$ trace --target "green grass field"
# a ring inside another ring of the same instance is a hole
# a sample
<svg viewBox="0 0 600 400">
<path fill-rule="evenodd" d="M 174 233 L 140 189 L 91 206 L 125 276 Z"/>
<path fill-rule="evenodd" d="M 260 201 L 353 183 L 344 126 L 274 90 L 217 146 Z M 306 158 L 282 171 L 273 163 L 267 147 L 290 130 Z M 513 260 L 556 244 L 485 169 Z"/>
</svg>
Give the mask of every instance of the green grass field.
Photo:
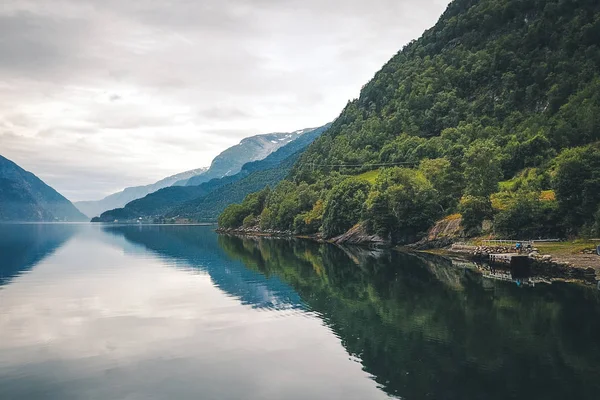
<svg viewBox="0 0 600 400">
<path fill-rule="evenodd" d="M 373 170 L 365 172 L 356 176 L 358 178 L 363 179 L 368 181 L 369 183 L 374 184 L 380 172 L 379 168 L 378 170 Z"/>
<path fill-rule="evenodd" d="M 535 247 L 539 249 L 540 253 L 544 254 L 557 255 L 568 255 L 581 253 L 580 252 L 585 249 L 594 249 L 596 245 L 600 244 L 600 241 L 592 241 L 582 239 L 578 240 L 566 242 L 543 242 L 535 243 Z"/>
</svg>

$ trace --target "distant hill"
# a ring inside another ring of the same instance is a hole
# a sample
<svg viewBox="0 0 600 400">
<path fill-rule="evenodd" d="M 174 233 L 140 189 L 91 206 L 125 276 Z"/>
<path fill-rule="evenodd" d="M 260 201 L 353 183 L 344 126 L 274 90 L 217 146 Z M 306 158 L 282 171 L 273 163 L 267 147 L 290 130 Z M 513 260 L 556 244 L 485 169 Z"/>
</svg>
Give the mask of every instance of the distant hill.
<svg viewBox="0 0 600 400">
<path fill-rule="evenodd" d="M 237 174 L 246 163 L 263 159 L 273 152 L 289 143 L 294 141 L 306 133 L 314 130 L 316 128 L 307 128 L 292 132 L 284 133 L 272 133 L 253 136 L 243 139 L 240 143 L 225 150 L 213 159 L 208 171 L 198 176 L 193 177 L 184 182 L 177 182 L 180 184 L 185 183 L 186 186 L 195 186 L 215 178 L 220 178 Z"/>
<path fill-rule="evenodd" d="M 230 204 L 242 201 L 246 195 L 260 190 L 268 186 L 274 187 L 289 174 L 294 164 L 303 152 L 311 143 L 328 129 L 331 123 L 305 134 L 301 137 L 276 151 L 263 160 L 248 163 L 244 165 L 241 172 L 237 175 L 238 179 L 227 183 L 219 187 L 202 197 L 198 197 L 170 210 L 164 217 L 171 218 L 187 218 L 195 221 L 208 222 L 215 221 L 220 213 Z"/>
<path fill-rule="evenodd" d="M 30 172 L 26 171 L 10 160 L 0 156 L 0 221 L 44 222 L 59 221 L 84 221 L 88 220 L 71 202 Z"/>
<path fill-rule="evenodd" d="M 138 199 L 163 188 L 176 184 L 179 182 L 184 182 L 191 177 L 200 175 L 206 172 L 209 167 L 204 167 L 180 173 L 163 179 L 153 184 L 141 186 L 129 187 L 119 192 L 110 195 L 100 200 L 94 201 L 81 201 L 73 203 L 79 210 L 90 218 L 98 216 L 105 211 L 122 207 L 134 200 Z"/>
<path fill-rule="evenodd" d="M 303 151 L 301 150 L 283 160 L 278 164 L 267 169 L 262 169 L 258 168 L 253 172 L 243 178 L 217 188 L 206 195 L 189 201 L 179 206 L 174 208 L 166 213 L 165 219 L 176 218 L 174 219 L 183 218 L 199 222 L 215 222 L 220 213 L 230 204 L 240 202 L 249 194 L 263 189 L 268 186 L 273 187 L 285 178 L 290 173 L 291 169 Z"/>
<path fill-rule="evenodd" d="M 273 184 L 284 178 L 290 170 L 286 167 L 280 171 L 269 171 L 283 164 L 284 160 L 304 149 L 326 130 L 331 124 L 311 130 L 295 131 L 303 133 L 293 141 L 281 147 L 262 160 L 245 163 L 239 172 L 233 175 L 213 179 L 195 186 L 175 186 L 164 188 L 127 204 L 124 208 L 110 210 L 102 214 L 96 221 L 107 222 L 129 220 L 140 218 L 159 217 L 166 215 L 173 215 L 174 209 L 185 204 L 185 208 L 182 208 L 178 211 L 193 219 L 208 216 L 206 220 L 215 220 L 219 212 L 213 211 L 200 213 L 196 212 L 200 205 L 194 200 L 203 198 L 215 191 L 215 195 L 210 197 L 204 205 L 212 204 L 210 209 L 221 210 L 232 201 L 227 195 L 227 189 L 233 195 L 232 199 L 238 199 L 240 193 L 248 194 L 251 187 L 257 190 L 267 185 Z M 221 190 L 217 190 L 225 187 L 229 188 Z"/>
</svg>

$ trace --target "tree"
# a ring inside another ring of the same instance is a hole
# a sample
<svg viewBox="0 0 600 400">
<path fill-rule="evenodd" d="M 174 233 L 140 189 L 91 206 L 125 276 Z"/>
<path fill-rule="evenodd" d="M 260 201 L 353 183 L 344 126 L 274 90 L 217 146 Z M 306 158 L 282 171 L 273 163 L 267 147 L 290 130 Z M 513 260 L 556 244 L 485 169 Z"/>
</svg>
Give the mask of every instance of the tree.
<svg viewBox="0 0 600 400">
<path fill-rule="evenodd" d="M 506 207 L 498 211 L 494 217 L 494 226 L 496 233 L 503 237 L 517 239 L 530 239 L 545 238 L 556 235 L 560 230 L 556 212 L 557 206 L 556 201 L 549 201 L 541 199 L 539 192 L 533 192 L 519 191 L 507 205 Z"/>
<path fill-rule="evenodd" d="M 462 216 L 462 225 L 466 233 L 472 235 L 480 232 L 483 221 L 491 217 L 493 213 L 491 202 L 489 197 L 485 197 L 466 195 L 461 198 L 459 205 L 459 211 Z"/>
<path fill-rule="evenodd" d="M 591 145 L 564 150 L 557 158 L 555 164 L 555 173 L 553 179 L 553 184 L 559 208 L 571 233 L 575 233 L 581 228 L 592 223 L 593 217 L 600 205 L 600 142 Z"/>
<path fill-rule="evenodd" d="M 494 143 L 488 140 L 482 141 L 479 140 L 473 143 L 465 154 L 464 170 L 466 185 L 465 194 L 472 196 L 486 198 L 498 190 L 498 182 L 500 181 L 502 174 L 498 157 L 499 149 Z"/>
<path fill-rule="evenodd" d="M 461 196 L 462 191 L 464 187 L 464 179 L 460 171 L 454 168 L 449 160 L 445 158 L 438 158 L 434 159 L 426 159 L 420 162 L 419 169 L 432 184 L 434 188 L 438 193 L 439 197 L 439 203 L 445 211 L 453 209 L 457 204 Z"/>
<path fill-rule="evenodd" d="M 344 233 L 360 220 L 363 205 L 367 198 L 370 188 L 370 183 L 364 180 L 353 178 L 349 178 L 334 186 L 327 197 L 324 210 L 323 219 L 323 233 L 325 237 L 332 237 Z"/>
<path fill-rule="evenodd" d="M 393 243 L 406 243 L 417 239 L 435 220 L 441 213 L 441 208 L 437 199 L 437 192 L 421 171 L 395 167 L 382 171 L 377 178 L 374 188 L 366 203 L 365 216 L 367 220 L 367 229 L 389 240 Z"/>
</svg>

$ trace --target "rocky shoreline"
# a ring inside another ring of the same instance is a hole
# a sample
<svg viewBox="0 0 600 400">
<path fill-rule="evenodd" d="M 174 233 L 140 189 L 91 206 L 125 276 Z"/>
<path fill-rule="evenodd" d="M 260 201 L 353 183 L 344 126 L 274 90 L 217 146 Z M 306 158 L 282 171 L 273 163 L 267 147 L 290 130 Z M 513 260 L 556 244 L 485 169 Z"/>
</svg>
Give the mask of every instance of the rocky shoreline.
<svg viewBox="0 0 600 400">
<path fill-rule="evenodd" d="M 589 280 L 596 277 L 597 271 L 591 267 L 585 267 L 575 266 L 568 262 L 563 262 L 556 260 L 550 255 L 544 255 L 540 254 L 537 248 L 533 247 L 532 249 L 519 253 L 513 248 L 505 246 L 475 246 L 456 243 L 446 250 L 451 253 L 460 254 L 476 259 L 483 260 L 493 264 L 495 262 L 489 258 L 491 254 L 517 254 L 521 256 L 526 256 L 530 261 L 531 273 L 553 277 L 570 277 L 577 279 Z"/>
<path fill-rule="evenodd" d="M 389 248 L 393 247 L 389 242 L 376 235 L 369 235 L 360 224 L 352 228 L 348 232 L 330 239 L 324 239 L 320 234 L 310 235 L 297 235 L 290 231 L 262 230 L 256 226 L 244 228 L 228 229 L 219 228 L 215 231 L 220 234 L 259 238 L 269 237 L 290 239 L 294 238 L 311 240 L 320 243 L 330 243 L 342 246 L 356 246 L 366 248 Z M 493 263 L 490 259 L 490 254 L 502 254 L 517 253 L 516 249 L 506 246 L 478 246 L 463 244 L 455 242 L 456 238 L 446 237 L 439 237 L 435 238 L 427 238 L 415 243 L 398 247 L 400 249 L 419 252 L 436 250 L 448 255 L 455 255 L 484 262 Z M 593 277 L 600 274 L 600 269 L 589 266 L 573 265 L 572 263 L 559 260 L 550 255 L 541 254 L 536 247 L 518 254 L 529 258 L 532 269 L 546 276 L 589 280 Z"/>
<path fill-rule="evenodd" d="M 248 237 L 264 237 L 287 238 L 296 238 L 307 239 L 322 243 L 331 243 L 341 245 L 354 245 L 364 247 L 392 247 L 389 242 L 376 235 L 367 234 L 364 228 L 359 224 L 349 230 L 345 233 L 336 237 L 329 239 L 324 239 L 320 234 L 308 235 L 299 235 L 289 231 L 267 230 L 263 230 L 255 226 L 244 228 L 219 228 L 214 231 L 220 234 L 227 234 Z"/>
</svg>

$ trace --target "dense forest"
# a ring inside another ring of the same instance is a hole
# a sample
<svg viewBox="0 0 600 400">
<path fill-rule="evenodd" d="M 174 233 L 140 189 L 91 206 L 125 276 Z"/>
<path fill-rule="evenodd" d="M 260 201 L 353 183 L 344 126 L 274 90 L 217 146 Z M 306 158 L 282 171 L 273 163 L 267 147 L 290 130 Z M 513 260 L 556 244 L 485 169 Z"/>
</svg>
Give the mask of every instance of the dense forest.
<svg viewBox="0 0 600 400">
<path fill-rule="evenodd" d="M 466 235 L 494 234 L 500 237 L 529 238 L 600 235 L 600 20 L 600 2 L 593 0 L 454 0 L 435 26 L 396 54 L 362 89 L 359 98 L 349 102 L 329 130 L 304 152 L 287 178 L 276 186 L 248 196 L 242 203 L 228 207 L 219 218 L 221 228 L 248 226 L 333 237 L 360 223 L 366 231 L 398 244 L 418 240 L 438 219 L 459 217 Z"/>
</svg>

